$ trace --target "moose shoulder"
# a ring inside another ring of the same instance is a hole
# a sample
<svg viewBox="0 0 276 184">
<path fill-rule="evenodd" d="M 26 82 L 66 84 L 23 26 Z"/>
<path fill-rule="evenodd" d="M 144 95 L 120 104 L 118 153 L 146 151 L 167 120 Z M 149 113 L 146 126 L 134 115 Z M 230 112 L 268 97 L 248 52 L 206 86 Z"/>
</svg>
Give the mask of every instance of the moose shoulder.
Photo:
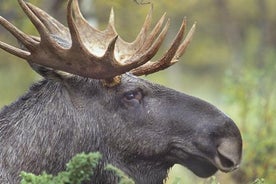
<svg viewBox="0 0 276 184">
<path fill-rule="evenodd" d="M 102 153 L 103 157 L 92 179 L 93 183 L 117 183 L 117 177 L 111 172 L 104 170 L 105 164 L 110 163 L 124 171 L 128 175 L 138 184 L 161 183 L 166 177 L 168 169 L 177 163 L 186 167 L 200 177 L 208 177 L 212 175 L 218 170 L 228 172 L 238 168 L 241 159 L 242 143 L 240 132 L 232 120 L 212 105 L 202 100 L 150 82 L 136 76 L 140 75 L 149 74 L 168 67 L 176 62 L 184 52 L 194 31 L 194 26 L 183 42 L 182 39 L 186 25 L 184 21 L 170 48 L 162 58 L 155 62 L 150 61 L 157 51 L 167 31 L 168 21 L 161 31 L 164 15 L 149 34 L 150 12 L 140 33 L 135 41 L 131 43 L 124 42 L 117 34 L 113 24 L 113 13 L 111 13 L 110 23 L 105 31 L 99 31 L 89 26 L 80 13 L 77 0 L 68 0 L 68 29 L 42 10 L 22 0 L 18 0 L 19 4 L 38 30 L 40 38 L 26 35 L 0 16 L 0 24 L 13 34 L 22 43 L 22 48 L 16 48 L 0 41 L 0 47 L 10 53 L 27 60 L 33 69 L 42 75 L 46 79 L 33 85 L 27 93 L 12 104 L 4 108 L 0 113 L 0 183 L 14 184 L 19 182 L 19 171 L 38 173 L 45 171 L 54 175 L 63 170 L 68 160 L 78 153 L 98 151 Z"/>
</svg>

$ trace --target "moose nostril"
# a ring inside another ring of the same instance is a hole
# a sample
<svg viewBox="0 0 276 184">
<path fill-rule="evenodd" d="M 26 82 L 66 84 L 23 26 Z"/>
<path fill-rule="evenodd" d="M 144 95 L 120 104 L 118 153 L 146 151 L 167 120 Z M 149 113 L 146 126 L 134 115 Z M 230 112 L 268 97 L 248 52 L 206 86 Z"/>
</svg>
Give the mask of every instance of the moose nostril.
<svg viewBox="0 0 276 184">
<path fill-rule="evenodd" d="M 233 138 L 226 138 L 220 141 L 222 142 L 218 145 L 217 150 L 218 154 L 216 159 L 215 159 L 217 164 L 221 167 L 221 170 L 226 171 L 226 172 L 231 171 L 237 168 L 239 165 L 241 158 L 241 144 L 238 143 L 240 142 Z"/>
<path fill-rule="evenodd" d="M 225 168 L 231 168 L 235 167 L 235 163 L 229 158 L 226 157 L 226 156 L 222 154 L 218 151 L 218 156 L 220 160 L 221 165 Z"/>
</svg>

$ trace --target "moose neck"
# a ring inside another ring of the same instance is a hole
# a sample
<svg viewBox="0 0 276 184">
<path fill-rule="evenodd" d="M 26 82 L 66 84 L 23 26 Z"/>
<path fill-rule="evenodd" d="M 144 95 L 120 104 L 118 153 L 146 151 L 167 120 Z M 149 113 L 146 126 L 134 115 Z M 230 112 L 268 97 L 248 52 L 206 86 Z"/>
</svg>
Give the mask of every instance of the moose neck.
<svg viewBox="0 0 276 184">
<path fill-rule="evenodd" d="M 168 172 L 169 169 L 171 165 L 163 165 L 165 164 L 157 161 L 147 160 L 136 160 L 133 162 L 128 163 L 126 173 L 130 176 L 135 180 L 135 183 L 140 184 L 152 183 L 153 184 L 161 184 L 166 179 Z"/>
<path fill-rule="evenodd" d="M 113 153 L 111 154 L 104 155 L 103 159 L 106 163 L 111 164 L 116 167 L 123 171 L 126 175 L 132 179 L 133 179 L 136 184 L 149 184 L 147 183 L 155 184 L 159 184 L 163 183 L 167 176 L 169 170 L 173 165 L 174 164 L 168 163 L 164 164 L 164 159 L 166 158 L 162 156 L 153 158 L 154 157 L 148 158 L 146 158 L 133 155 L 134 156 L 125 156 L 124 153 L 120 152 L 121 153 L 116 153 L 116 151 L 112 150 L 106 151 L 108 150 L 104 150 L 100 152 L 107 153 Z M 110 175 L 101 183 L 116 183 L 114 179 L 117 179 Z M 113 182 L 110 182 L 110 179 L 112 179 Z M 100 177 L 103 178 L 105 177 Z"/>
<path fill-rule="evenodd" d="M 7 176 L 7 178 L 15 178 L 19 183 L 18 173 L 22 170 L 29 172 L 38 173 L 45 171 L 52 174 L 55 174 L 65 169 L 65 165 L 71 157 L 80 152 L 88 152 L 99 151 L 103 154 L 103 158 L 95 172 L 94 177 L 92 179 L 93 183 L 103 183 L 110 184 L 116 183 L 118 178 L 115 174 L 105 170 L 106 164 L 111 164 L 122 170 L 138 184 L 151 183 L 155 184 L 162 183 L 167 174 L 167 171 L 170 165 L 165 165 L 153 158 L 141 158 L 125 156 L 125 153 L 119 152 L 109 147 L 102 136 L 101 129 L 97 117 L 94 119 L 90 117 L 97 116 L 97 111 L 92 115 L 87 115 L 87 111 L 81 106 L 83 100 L 74 95 L 74 91 L 60 83 L 49 80 L 44 80 L 31 87 L 30 91 L 14 103 L 1 111 L 0 117 L 0 121 L 6 123 L 2 123 L 1 128 L 7 129 L 11 132 L 17 132 L 12 129 L 26 129 L 25 141 L 16 141 L 17 145 L 13 145 L 19 147 L 25 147 L 26 152 L 22 153 L 18 152 L 15 160 L 10 160 L 12 166 L 11 170 L 18 169 L 16 176 Z M 42 164 L 38 167 L 33 167 L 33 164 L 27 164 L 19 166 L 17 160 L 23 160 L 27 157 L 34 159 L 30 162 L 38 162 Z M 46 154 L 41 158 L 33 155 L 39 150 Z M 13 108 L 20 108 L 20 113 L 14 114 Z M 14 138 L 15 140 L 21 138 L 16 135 L 6 135 Z M 25 144 L 31 140 L 33 145 Z M 94 129 L 90 127 L 96 127 L 100 129 Z M 17 122 L 16 126 L 12 122 Z M 39 137 L 33 137 L 38 135 L 39 129 Z M 4 118 L 9 116 L 9 119 Z M 91 80 L 86 82 L 92 82 Z"/>
<path fill-rule="evenodd" d="M 32 172 L 37 174 L 43 171 L 53 174 L 55 174 L 65 169 L 66 162 L 76 154 L 82 152 L 90 152 L 98 150 L 97 134 L 96 129 L 91 129 L 90 123 L 93 123 L 91 118 L 80 122 L 81 117 L 77 117 L 79 112 L 73 107 L 68 93 L 66 89 L 61 83 L 47 80 L 45 80 L 34 85 L 30 91 L 11 105 L 4 108 L 0 113 L 0 127 L 1 133 L 0 147 L 4 151 L 0 153 L 0 167 L 7 167 L 8 176 L 3 176 L 17 181 L 12 183 L 19 183 L 19 173 L 23 170 L 27 172 Z M 19 148 L 16 152 L 11 152 L 12 156 L 6 155 L 12 147 Z M 22 163 L 19 161 L 27 160 L 27 162 Z M 5 161 L 2 160 L 8 158 L 10 159 Z M 11 165 L 9 168 L 5 164 Z M 11 142 L 12 145 L 6 145 Z M 11 138 L 11 141 L 6 140 Z"/>
</svg>

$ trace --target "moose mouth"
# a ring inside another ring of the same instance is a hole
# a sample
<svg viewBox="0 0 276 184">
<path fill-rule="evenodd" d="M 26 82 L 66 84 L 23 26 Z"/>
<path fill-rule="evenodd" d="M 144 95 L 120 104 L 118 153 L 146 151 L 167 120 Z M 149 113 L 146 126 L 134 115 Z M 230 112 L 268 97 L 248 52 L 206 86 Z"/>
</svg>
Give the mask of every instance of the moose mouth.
<svg viewBox="0 0 276 184">
<path fill-rule="evenodd" d="M 207 160 L 197 156 L 188 156 L 185 160 L 181 160 L 179 159 L 178 163 L 186 167 L 199 177 L 206 178 L 214 174 L 218 171 L 218 168 L 210 162 Z"/>
<path fill-rule="evenodd" d="M 179 148 L 175 148 L 172 152 L 174 156 L 173 161 L 178 164 L 182 165 L 190 170 L 196 175 L 200 177 L 205 178 L 209 177 L 216 173 L 219 170 L 223 172 L 230 172 L 238 168 L 239 166 L 240 165 L 233 164 L 231 161 L 224 157 L 218 152 L 216 153 L 218 154 L 210 158 L 207 156 L 195 155 L 187 152 Z"/>
</svg>

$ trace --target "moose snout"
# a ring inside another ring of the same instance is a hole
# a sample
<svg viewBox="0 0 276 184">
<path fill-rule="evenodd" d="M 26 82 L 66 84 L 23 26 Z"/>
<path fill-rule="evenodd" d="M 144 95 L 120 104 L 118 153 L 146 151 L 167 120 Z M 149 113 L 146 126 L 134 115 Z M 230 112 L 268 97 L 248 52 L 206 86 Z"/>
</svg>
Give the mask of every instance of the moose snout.
<svg viewBox="0 0 276 184">
<path fill-rule="evenodd" d="M 216 137 L 212 139 L 216 149 L 215 154 L 213 160 L 214 165 L 220 170 L 224 172 L 229 172 L 234 170 L 238 168 L 240 164 L 242 155 L 242 140 L 241 135 L 239 130 L 235 124 L 230 118 L 226 117 L 224 123 L 216 125 L 215 128 L 218 133 L 219 131 L 219 136 Z"/>
<path fill-rule="evenodd" d="M 217 121 L 209 122 L 202 127 L 202 129 L 198 131 L 197 135 L 198 135 L 194 142 L 194 145 L 199 152 L 199 156 L 206 159 L 215 167 L 219 170 L 225 172 L 230 172 L 238 168 L 240 164 L 242 155 L 242 140 L 241 135 L 239 130 L 233 121 L 227 117 L 223 116 L 224 117 L 218 117 Z"/>
<path fill-rule="evenodd" d="M 223 138 L 220 140 L 218 141 L 220 142 L 217 146 L 217 151 L 214 160 L 215 165 L 219 168 L 218 169 L 224 172 L 229 172 L 234 170 L 238 168 L 241 161 L 242 150 L 241 141 L 240 142 L 239 138 L 233 137 L 229 137 L 227 138 Z"/>
</svg>

